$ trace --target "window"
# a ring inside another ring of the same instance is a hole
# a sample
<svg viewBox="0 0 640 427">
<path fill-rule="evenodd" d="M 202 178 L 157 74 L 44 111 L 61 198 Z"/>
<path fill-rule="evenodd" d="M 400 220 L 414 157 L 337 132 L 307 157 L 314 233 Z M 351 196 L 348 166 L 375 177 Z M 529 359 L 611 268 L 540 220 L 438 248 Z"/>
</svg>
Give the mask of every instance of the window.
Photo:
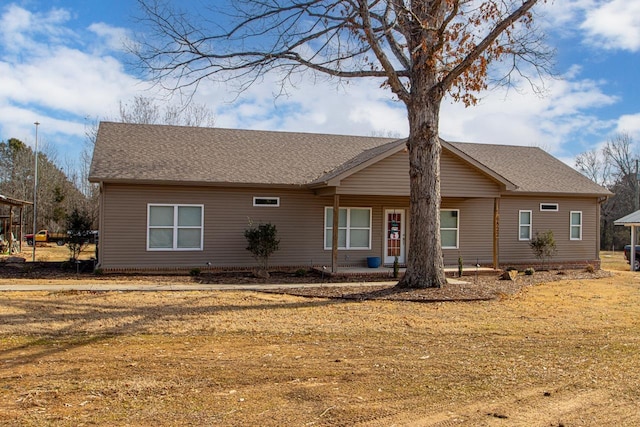
<svg viewBox="0 0 640 427">
<path fill-rule="evenodd" d="M 338 249 L 371 249 L 371 208 L 340 208 L 338 215 Z M 327 207 L 325 210 L 325 249 L 331 249 L 333 236 L 333 208 Z"/>
<path fill-rule="evenodd" d="M 203 205 L 172 205 L 148 204 L 148 219 L 147 250 L 167 251 L 176 250 L 203 250 Z"/>
<path fill-rule="evenodd" d="M 459 233 L 459 210 L 440 210 L 440 224 L 441 244 L 443 249 L 457 249 L 459 243 L 458 239 Z"/>
<path fill-rule="evenodd" d="M 280 205 L 280 198 L 278 197 L 253 197 L 253 206 L 256 207 L 279 207 Z"/>
<path fill-rule="evenodd" d="M 519 213 L 519 240 L 531 240 L 532 216 L 532 211 L 521 210 Z"/>
<path fill-rule="evenodd" d="M 559 211 L 559 207 L 558 203 L 541 203 L 540 206 L 540 211 L 558 212 Z"/>
<path fill-rule="evenodd" d="M 571 211 L 570 214 L 570 240 L 582 240 L 582 211 Z"/>
</svg>

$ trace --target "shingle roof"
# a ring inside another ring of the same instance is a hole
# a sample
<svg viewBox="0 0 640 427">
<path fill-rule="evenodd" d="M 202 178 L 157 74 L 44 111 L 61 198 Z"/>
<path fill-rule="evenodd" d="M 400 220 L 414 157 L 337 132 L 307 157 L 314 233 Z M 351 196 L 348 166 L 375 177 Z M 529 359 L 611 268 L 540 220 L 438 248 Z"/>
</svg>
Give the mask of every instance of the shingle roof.
<svg viewBox="0 0 640 427">
<path fill-rule="evenodd" d="M 99 129 L 90 174 L 90 181 L 152 182 L 175 183 L 236 184 L 300 186 L 320 183 L 353 170 L 359 166 L 398 149 L 404 145 L 404 140 L 337 135 L 154 125 L 145 125 L 102 122 Z M 493 175 L 516 187 L 514 191 L 524 193 L 546 193 L 600 195 L 611 194 L 559 160 L 538 148 L 487 144 L 457 143 L 445 143 L 478 166 L 491 170 Z"/>
<path fill-rule="evenodd" d="M 504 145 L 450 142 L 451 145 L 505 178 L 516 186 L 515 192 L 526 193 L 560 193 L 565 194 L 612 195 L 609 191 L 589 179 L 577 171 L 538 147 L 514 146 Z"/>
<path fill-rule="evenodd" d="M 103 122 L 99 128 L 90 175 L 92 181 L 110 180 L 125 181 L 162 181 L 166 182 L 292 185 L 304 185 L 329 172 L 365 151 L 389 142 L 391 138 L 381 138 L 320 134 L 243 130 L 212 128 L 130 124 Z"/>
</svg>

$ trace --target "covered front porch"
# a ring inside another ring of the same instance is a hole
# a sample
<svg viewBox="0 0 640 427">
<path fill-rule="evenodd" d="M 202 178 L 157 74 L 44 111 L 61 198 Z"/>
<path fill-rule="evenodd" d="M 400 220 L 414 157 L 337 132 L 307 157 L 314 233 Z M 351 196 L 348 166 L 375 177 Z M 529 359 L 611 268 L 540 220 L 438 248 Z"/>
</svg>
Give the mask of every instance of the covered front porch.
<svg viewBox="0 0 640 427">
<path fill-rule="evenodd" d="M 411 248 L 410 236 L 410 210 L 408 198 L 392 198 L 387 195 L 385 200 L 373 202 L 364 196 L 354 195 L 342 195 L 335 193 L 330 195 L 333 203 L 325 211 L 325 249 L 331 251 L 331 262 L 326 264 L 326 270 L 338 275 L 345 271 L 355 270 L 357 274 L 378 274 L 386 275 L 395 261 L 404 266 Z M 499 268 L 499 224 L 500 198 L 478 197 L 458 198 L 443 198 L 440 211 L 441 239 L 446 274 L 450 276 L 450 272 L 457 274 L 458 267 L 457 260 L 473 260 L 482 265 L 494 267 L 487 270 L 493 271 Z M 381 267 L 378 273 L 367 267 L 365 261 L 376 256 Z M 465 271 L 476 270 L 475 264 L 463 266 Z M 368 216 L 362 215 L 362 211 L 368 211 Z M 346 244 L 350 236 L 351 245 Z M 353 263 L 363 262 L 361 266 Z M 359 245 L 352 245 L 355 240 Z M 332 214 L 340 211 L 340 215 Z"/>
</svg>

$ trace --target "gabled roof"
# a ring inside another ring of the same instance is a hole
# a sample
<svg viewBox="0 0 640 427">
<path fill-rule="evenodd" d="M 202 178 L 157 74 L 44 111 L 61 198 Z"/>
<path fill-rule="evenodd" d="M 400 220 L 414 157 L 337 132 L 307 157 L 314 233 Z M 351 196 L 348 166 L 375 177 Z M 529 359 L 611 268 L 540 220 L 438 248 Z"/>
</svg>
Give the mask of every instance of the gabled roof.
<svg viewBox="0 0 640 427">
<path fill-rule="evenodd" d="M 99 128 L 90 174 L 90 181 L 157 182 L 220 184 L 305 185 L 345 163 L 367 150 L 378 147 L 393 140 L 389 138 L 381 138 L 320 134 L 243 130 L 212 128 L 130 124 L 102 122 Z"/>
<path fill-rule="evenodd" d="M 155 125 L 130 124 L 102 122 L 99 129 L 90 174 L 91 182 L 161 183 L 176 184 L 230 185 L 308 186 L 331 185 L 343 178 L 404 149 L 406 141 L 382 138 L 319 134 Z M 521 193 L 546 193 L 605 196 L 611 193 L 539 148 L 483 144 L 442 142 L 444 148 L 503 185 L 506 190 Z"/>
<path fill-rule="evenodd" d="M 612 193 L 538 147 L 514 146 L 504 145 L 450 142 L 450 144 L 516 185 L 515 193 L 552 193 L 572 195 L 581 194 L 585 195 L 606 196 L 612 195 Z"/>
</svg>

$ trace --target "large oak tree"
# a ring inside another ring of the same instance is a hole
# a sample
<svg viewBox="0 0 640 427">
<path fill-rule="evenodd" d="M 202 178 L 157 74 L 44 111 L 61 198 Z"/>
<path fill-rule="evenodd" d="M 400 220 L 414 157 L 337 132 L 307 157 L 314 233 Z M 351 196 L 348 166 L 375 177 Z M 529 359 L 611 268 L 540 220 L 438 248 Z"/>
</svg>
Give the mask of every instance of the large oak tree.
<svg viewBox="0 0 640 427">
<path fill-rule="evenodd" d="M 439 287 L 446 284 L 440 238 L 440 164 L 441 146 L 438 132 L 440 105 L 446 94 L 470 106 L 476 102 L 475 94 L 487 88 L 489 77 L 489 64 L 498 61 L 502 67 L 501 82 L 509 84 L 512 74 L 521 72 L 520 64 L 531 66 L 535 73 L 545 70 L 549 54 L 535 30 L 531 11 L 537 0 L 232 0 L 217 8 L 191 5 L 191 11 L 178 10 L 166 0 L 139 0 L 149 31 L 144 38 L 139 39 L 134 51 L 151 78 L 173 90 L 190 88 L 195 90 L 201 81 L 208 78 L 240 82 L 241 89 L 255 83 L 267 72 L 278 73 L 284 85 L 295 72 L 305 69 L 340 79 L 377 78 L 406 106 L 409 125 L 408 141 L 410 185 L 410 250 L 405 276 L 398 285 L 408 287 Z"/>
</svg>

